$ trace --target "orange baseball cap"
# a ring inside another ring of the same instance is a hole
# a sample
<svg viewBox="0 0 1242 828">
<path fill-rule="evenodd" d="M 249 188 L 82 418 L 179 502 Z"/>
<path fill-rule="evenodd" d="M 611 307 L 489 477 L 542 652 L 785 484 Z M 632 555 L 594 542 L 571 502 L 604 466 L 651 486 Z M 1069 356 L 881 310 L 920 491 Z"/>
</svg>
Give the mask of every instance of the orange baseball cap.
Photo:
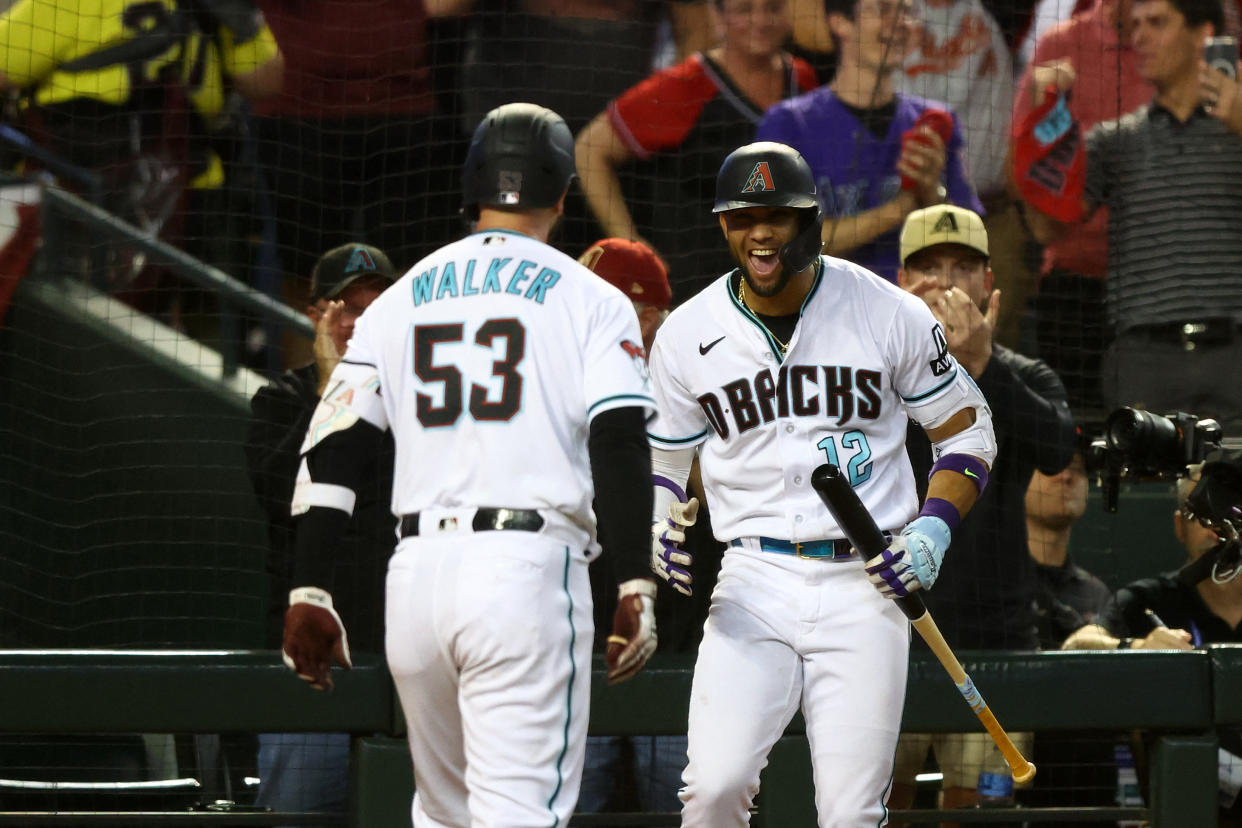
<svg viewBox="0 0 1242 828">
<path fill-rule="evenodd" d="M 619 289 L 634 301 L 665 309 L 671 304 L 672 294 L 665 265 L 651 248 L 642 243 L 619 238 L 607 238 L 595 243 L 579 258 L 579 262 Z"/>
</svg>

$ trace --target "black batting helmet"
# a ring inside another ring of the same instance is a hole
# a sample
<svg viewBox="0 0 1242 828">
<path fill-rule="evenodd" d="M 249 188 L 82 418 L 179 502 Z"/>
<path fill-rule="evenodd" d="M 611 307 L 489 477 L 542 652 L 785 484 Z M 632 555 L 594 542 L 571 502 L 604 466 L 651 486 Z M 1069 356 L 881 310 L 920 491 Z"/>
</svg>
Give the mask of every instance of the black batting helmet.
<svg viewBox="0 0 1242 828">
<path fill-rule="evenodd" d="M 463 208 L 470 219 L 477 219 L 479 205 L 519 209 L 552 207 L 562 197 L 576 172 L 573 136 L 562 118 L 551 110 L 531 103 L 509 103 L 496 108 L 486 114 L 474 132 L 463 169 Z"/>
<path fill-rule="evenodd" d="M 802 211 L 799 233 L 779 250 L 779 260 L 788 273 L 797 273 L 811 265 L 819 255 L 822 245 L 820 236 L 823 219 L 813 174 L 805 159 L 792 147 L 777 142 L 757 142 L 740 147 L 727 156 L 718 173 L 714 213 L 749 207 L 791 207 Z"/>
</svg>

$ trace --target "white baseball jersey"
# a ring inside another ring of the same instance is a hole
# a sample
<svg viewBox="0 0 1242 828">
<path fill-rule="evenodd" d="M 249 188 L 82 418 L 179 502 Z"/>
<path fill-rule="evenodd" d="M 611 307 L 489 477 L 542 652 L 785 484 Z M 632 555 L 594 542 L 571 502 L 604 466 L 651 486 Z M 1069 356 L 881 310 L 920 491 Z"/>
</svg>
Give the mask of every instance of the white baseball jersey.
<svg viewBox="0 0 1242 828">
<path fill-rule="evenodd" d="M 941 331 L 924 302 L 855 264 L 823 256 L 783 360 L 779 344 L 735 295 L 729 276 L 723 276 L 672 314 L 657 335 L 650 363 L 659 415 L 648 427 L 653 447 L 671 449 L 696 446 L 715 535 L 731 544 L 723 558 L 696 663 L 690 702 L 682 822 L 687 828 L 745 828 L 765 758 L 799 706 L 804 713 L 813 762 L 819 825 L 854 828 L 884 824 L 884 798 L 891 781 L 906 681 L 910 627 L 898 609 L 871 586 L 856 559 L 804 559 L 764 540 L 803 542 L 844 537 L 810 485 L 812 470 L 828 461 L 842 469 L 881 528 L 899 529 L 918 509 L 913 474 L 903 446 L 909 417 L 934 426 L 965 406 L 983 406 L 982 396 L 951 357 Z"/>
<path fill-rule="evenodd" d="M 487 506 L 558 511 L 582 529 L 582 546 L 594 540 L 593 489 L 586 444 L 590 420 L 603 411 L 626 406 L 653 407 L 638 325 L 631 303 L 622 293 L 567 256 L 527 236 L 503 231 L 475 233 L 426 257 L 383 294 L 360 316 L 343 361 L 375 366 L 386 416 L 396 442 L 392 512 L 400 516 L 429 509 Z"/>
<path fill-rule="evenodd" d="M 416 784 L 411 817 L 415 826 L 464 825 L 567 826 L 577 799 L 588 723 L 593 625 L 586 550 L 594 539 L 593 488 L 587 445 L 591 418 L 616 407 L 653 407 L 636 314 L 625 295 L 564 254 L 525 235 L 489 229 L 447 246 L 421 261 L 363 312 L 342 362 L 373 366 L 385 417 L 395 439 L 393 513 L 418 514 L 418 531 L 400 540 L 388 567 L 385 610 L 386 659 L 405 713 Z M 539 531 L 474 530 L 478 508 L 538 510 L 545 522 Z"/>
<path fill-rule="evenodd" d="M 905 445 L 907 414 L 922 423 L 933 424 L 966 405 L 984 405 L 982 395 L 949 353 L 942 331 L 923 301 L 854 264 L 824 256 L 783 361 L 776 341 L 732 292 L 727 274 L 672 313 L 657 335 L 650 362 L 659 414 L 649 425 L 649 438 L 655 448 L 676 449 L 697 445 L 715 533 L 720 540 L 763 536 L 798 542 L 844 537 L 810 485 L 811 471 L 827 461 L 841 468 L 881 528 L 901 528 L 919 508 Z"/>
</svg>

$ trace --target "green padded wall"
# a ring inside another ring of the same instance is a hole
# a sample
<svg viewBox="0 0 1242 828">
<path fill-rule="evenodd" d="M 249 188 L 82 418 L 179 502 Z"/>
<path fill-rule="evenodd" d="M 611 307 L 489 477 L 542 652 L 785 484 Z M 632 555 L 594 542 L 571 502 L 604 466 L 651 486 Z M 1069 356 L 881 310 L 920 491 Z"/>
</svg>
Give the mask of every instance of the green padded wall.
<svg viewBox="0 0 1242 828">
<path fill-rule="evenodd" d="M 246 422 L 246 400 L 214 392 L 171 363 L 158 361 L 123 337 L 23 286 L 0 330 L 0 615 L 0 647 L 190 646 L 245 647 L 262 645 L 266 530 L 245 474 L 242 444 Z"/>
</svg>

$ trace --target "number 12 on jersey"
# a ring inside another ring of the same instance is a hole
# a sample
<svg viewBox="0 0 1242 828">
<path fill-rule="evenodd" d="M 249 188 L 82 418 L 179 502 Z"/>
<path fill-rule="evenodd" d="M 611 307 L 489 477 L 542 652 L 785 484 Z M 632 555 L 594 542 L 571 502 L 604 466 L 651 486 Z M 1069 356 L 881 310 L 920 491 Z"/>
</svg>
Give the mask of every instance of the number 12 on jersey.
<svg viewBox="0 0 1242 828">
<path fill-rule="evenodd" d="M 874 465 L 870 462 L 872 453 L 865 434 L 858 430 L 850 430 L 839 436 L 831 435 L 821 440 L 816 446 L 827 454 L 827 462 L 845 470 L 851 487 L 856 487 L 869 479 Z M 850 456 L 849 462 L 843 465 L 839 459 L 842 454 Z"/>
<path fill-rule="evenodd" d="M 437 406 L 431 395 L 419 392 L 416 396 L 416 411 L 419 422 L 426 428 L 454 426 L 466 406 L 462 371 L 458 365 L 451 363 L 436 364 L 436 345 L 463 342 L 464 326 L 460 323 L 414 325 L 412 339 L 414 373 L 424 384 L 439 383 L 443 387 L 442 403 Z M 468 410 L 475 421 L 509 421 L 520 409 L 523 379 L 517 368 L 525 355 L 525 329 L 517 318 L 492 318 L 480 325 L 473 339 L 477 346 L 491 350 L 502 338 L 506 346 L 501 358 L 493 362 L 491 376 L 501 378 L 499 399 L 489 399 L 489 388 L 473 382 L 469 390 Z"/>
</svg>

